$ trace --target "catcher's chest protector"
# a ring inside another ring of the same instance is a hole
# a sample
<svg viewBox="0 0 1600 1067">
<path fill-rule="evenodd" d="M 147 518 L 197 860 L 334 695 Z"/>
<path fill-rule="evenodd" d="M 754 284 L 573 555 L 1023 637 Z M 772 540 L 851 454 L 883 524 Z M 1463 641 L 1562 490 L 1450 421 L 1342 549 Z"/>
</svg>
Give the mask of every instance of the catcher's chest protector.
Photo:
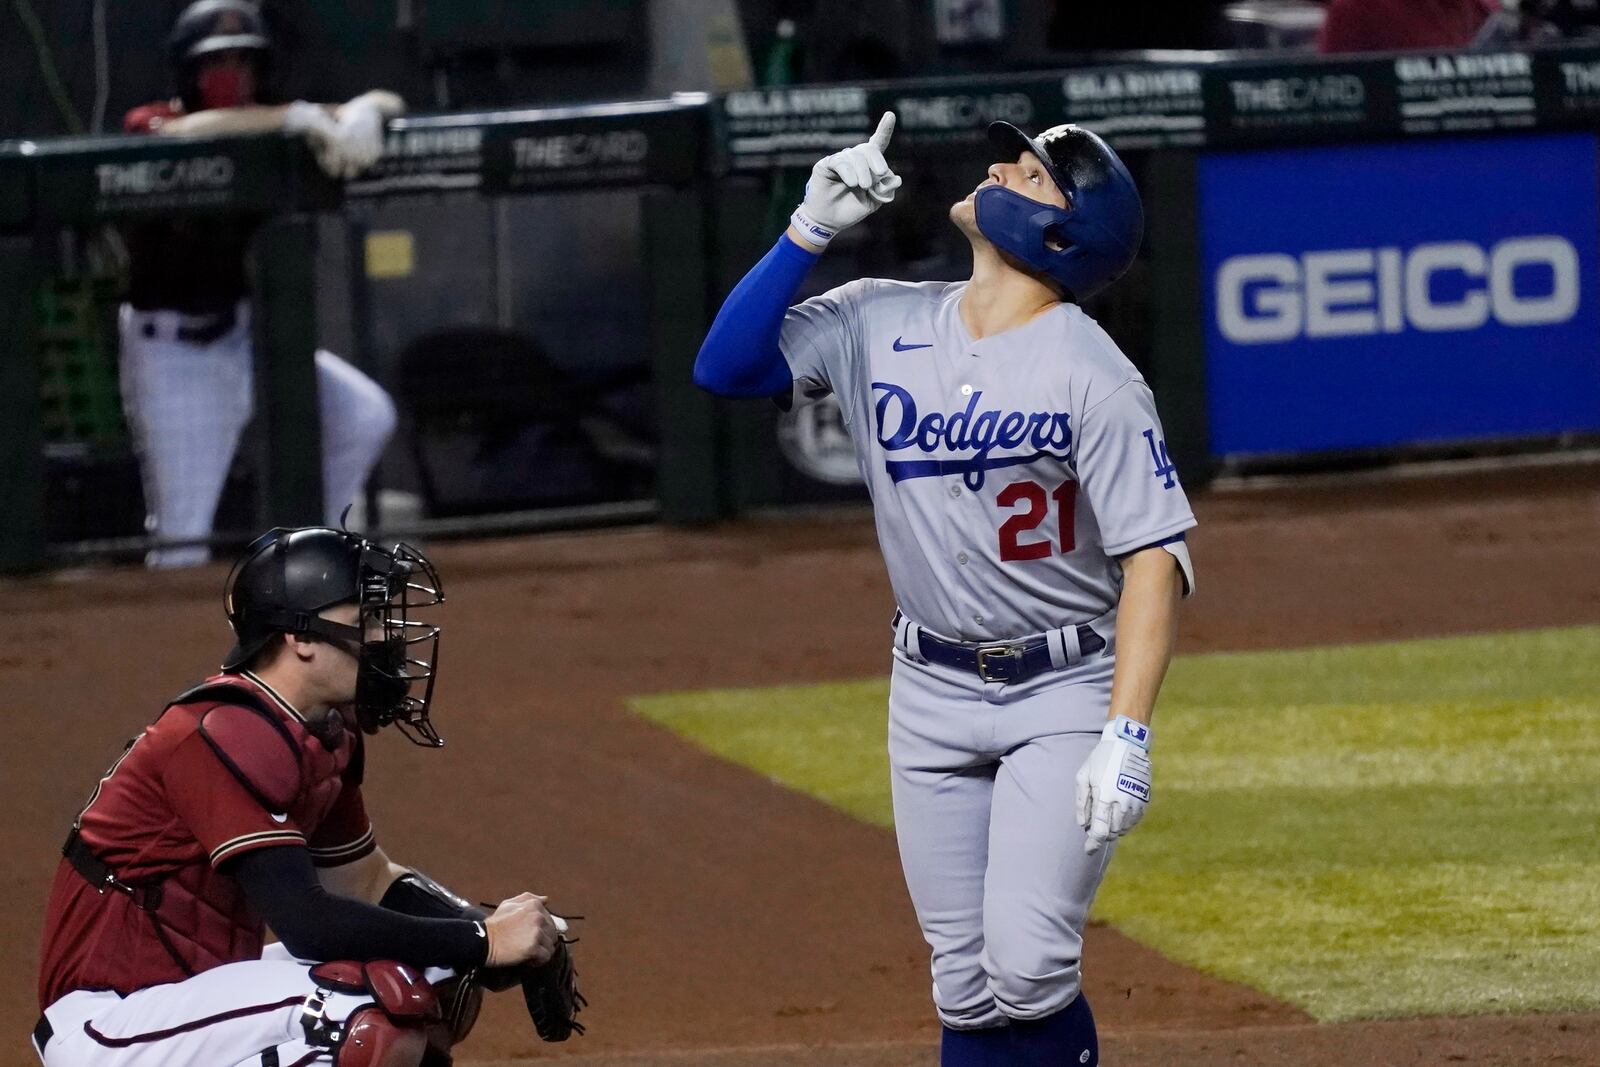
<svg viewBox="0 0 1600 1067">
<path fill-rule="evenodd" d="M 357 741 L 347 729 L 330 748 L 305 725 L 255 703 L 254 694 L 237 686 L 208 686 L 197 701 L 187 694 L 165 714 L 193 715 L 211 747 L 270 811 L 286 813 L 308 834 L 314 832 L 340 794 L 342 776 L 356 750 Z M 230 962 L 258 957 L 263 946 L 262 924 L 249 909 L 237 881 L 202 862 L 180 866 L 161 881 L 161 902 L 152 917 L 159 926 L 160 944 L 151 944 L 148 919 L 129 918 L 140 944 L 136 950 L 158 963 L 161 956 L 171 956 L 180 971 L 167 980 L 174 980 Z M 235 723 L 257 723 L 270 732 L 278 764 L 242 747 L 246 741 L 261 741 L 245 730 L 219 726 L 224 716 Z M 106 893 L 107 907 L 127 910 L 127 898 Z M 228 707 L 218 704 L 219 697 L 230 700 Z"/>
<path fill-rule="evenodd" d="M 221 762 L 269 812 L 288 814 L 309 835 L 321 824 L 343 788 L 342 777 L 357 753 L 359 742 L 352 731 L 341 726 L 318 734 L 301 720 L 274 710 L 251 690 L 225 683 L 205 686 L 179 698 L 191 709 L 201 709 L 197 730 Z"/>
<path fill-rule="evenodd" d="M 217 706 L 201 714 L 199 729 L 220 757 L 270 811 L 286 813 L 309 834 L 322 822 L 342 789 L 341 778 L 355 752 L 355 740 L 349 731 L 343 731 L 330 749 L 302 723 L 253 705 Z M 183 867 L 167 879 L 159 918 L 194 974 L 218 964 L 260 955 L 261 946 L 260 924 L 248 910 L 236 882 L 208 867 Z M 259 755 L 269 742 L 248 732 L 252 729 L 271 731 L 272 752 L 281 753 L 278 767 Z M 247 754 L 241 746 L 250 741 L 259 747 Z M 218 722 L 225 717 L 232 722 L 226 728 Z M 253 721 L 261 726 L 239 726 Z"/>
</svg>

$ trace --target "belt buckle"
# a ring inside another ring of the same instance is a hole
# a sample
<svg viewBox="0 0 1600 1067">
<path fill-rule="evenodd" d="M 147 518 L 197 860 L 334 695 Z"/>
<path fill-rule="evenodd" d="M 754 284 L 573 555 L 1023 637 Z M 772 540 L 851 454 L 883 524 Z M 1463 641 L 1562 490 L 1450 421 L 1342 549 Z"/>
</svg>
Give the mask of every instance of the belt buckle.
<svg viewBox="0 0 1600 1067">
<path fill-rule="evenodd" d="M 977 651 L 977 673 L 984 682 L 1004 683 L 1012 680 L 1010 672 L 998 675 L 992 674 L 990 664 L 992 660 L 1013 661 L 1020 665 L 1022 649 L 1014 645 L 981 647 Z"/>
</svg>

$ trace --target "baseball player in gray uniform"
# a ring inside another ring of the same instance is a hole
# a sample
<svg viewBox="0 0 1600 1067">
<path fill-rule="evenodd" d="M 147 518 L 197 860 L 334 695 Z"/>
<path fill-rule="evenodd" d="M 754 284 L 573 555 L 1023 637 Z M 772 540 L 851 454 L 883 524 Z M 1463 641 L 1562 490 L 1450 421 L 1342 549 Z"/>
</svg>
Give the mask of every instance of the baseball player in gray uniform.
<svg viewBox="0 0 1600 1067">
<path fill-rule="evenodd" d="M 949 215 L 973 246 L 972 278 L 957 284 L 861 279 L 790 307 L 807 273 L 834 235 L 892 201 L 901 182 L 884 159 L 895 117 L 886 113 L 870 140 L 817 162 L 786 235 L 729 295 L 701 349 L 694 378 L 711 393 L 802 403 L 831 392 L 839 401 L 874 508 L 878 535 L 897 604 L 889 710 L 889 744 L 896 829 L 908 888 L 932 956 L 933 996 L 941 1022 L 943 1067 L 1098 1063 L 1094 1020 L 1081 990 L 1082 930 L 1118 838 L 1137 824 L 1151 798 L 1151 713 L 1174 647 L 1179 601 L 1195 584 L 1184 533 L 1196 524 L 1170 458 L 1150 389 L 1118 347 L 1078 305 L 1127 270 L 1143 235 L 1138 189 L 1114 151 L 1088 130 L 1064 124 L 1033 138 L 1006 122 L 989 127 L 997 163 Z"/>
</svg>

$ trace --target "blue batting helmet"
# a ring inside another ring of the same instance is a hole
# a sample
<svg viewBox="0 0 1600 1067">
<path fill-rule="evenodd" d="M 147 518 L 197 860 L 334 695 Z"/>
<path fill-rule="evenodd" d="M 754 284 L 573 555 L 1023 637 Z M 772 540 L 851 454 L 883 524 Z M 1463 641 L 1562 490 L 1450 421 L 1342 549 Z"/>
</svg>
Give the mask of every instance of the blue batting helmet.
<svg viewBox="0 0 1600 1067">
<path fill-rule="evenodd" d="M 993 122 L 988 129 L 989 140 L 1009 163 L 1029 151 L 1039 158 L 1067 200 L 1066 209 L 1045 205 L 1000 186 L 984 186 L 975 196 L 977 226 L 987 240 L 1063 286 L 1071 300 L 1082 302 L 1122 275 L 1133 262 L 1143 235 L 1143 210 L 1138 190 L 1121 159 L 1098 135 L 1073 124 L 1058 125 L 1032 139 L 1010 122 Z"/>
</svg>

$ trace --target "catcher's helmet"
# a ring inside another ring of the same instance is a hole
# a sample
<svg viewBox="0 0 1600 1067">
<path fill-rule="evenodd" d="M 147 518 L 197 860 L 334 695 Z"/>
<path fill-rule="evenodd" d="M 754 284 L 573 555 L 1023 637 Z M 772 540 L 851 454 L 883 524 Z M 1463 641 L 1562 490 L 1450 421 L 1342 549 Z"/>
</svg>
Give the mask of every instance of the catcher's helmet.
<svg viewBox="0 0 1600 1067">
<path fill-rule="evenodd" d="M 977 226 L 986 239 L 1061 285 L 1071 299 L 1082 302 L 1122 275 L 1133 262 L 1143 235 L 1143 210 L 1138 190 L 1120 158 L 1097 134 L 1073 124 L 1058 125 L 1032 139 L 1011 123 L 994 121 L 987 130 L 991 143 L 1007 161 L 1017 160 L 1025 150 L 1039 157 L 1068 202 L 1065 209 L 1043 204 L 1000 186 L 984 186 L 975 196 Z"/>
<path fill-rule="evenodd" d="M 257 68 L 265 75 L 273 45 L 266 24 L 257 4 L 246 0 L 197 0 L 181 12 L 174 24 L 167 41 L 168 60 L 178 95 L 190 111 L 199 110 L 201 104 L 195 78 L 198 61 L 206 55 L 226 51 L 240 51 L 255 54 Z"/>
<path fill-rule="evenodd" d="M 246 668 L 278 634 L 288 633 L 323 640 L 343 647 L 359 659 L 355 705 L 361 726 L 369 732 L 393 722 L 414 742 L 436 746 L 442 743 L 428 718 L 441 628 L 410 618 L 410 612 L 444 600 L 436 570 L 422 553 L 402 543 L 387 550 L 355 533 L 323 527 L 276 528 L 254 541 L 228 574 L 224 610 L 238 640 L 221 665 L 226 672 Z M 361 614 L 353 626 L 320 617 L 321 611 L 347 602 L 359 605 Z M 409 691 L 416 683 L 426 683 L 420 698 Z"/>
</svg>

